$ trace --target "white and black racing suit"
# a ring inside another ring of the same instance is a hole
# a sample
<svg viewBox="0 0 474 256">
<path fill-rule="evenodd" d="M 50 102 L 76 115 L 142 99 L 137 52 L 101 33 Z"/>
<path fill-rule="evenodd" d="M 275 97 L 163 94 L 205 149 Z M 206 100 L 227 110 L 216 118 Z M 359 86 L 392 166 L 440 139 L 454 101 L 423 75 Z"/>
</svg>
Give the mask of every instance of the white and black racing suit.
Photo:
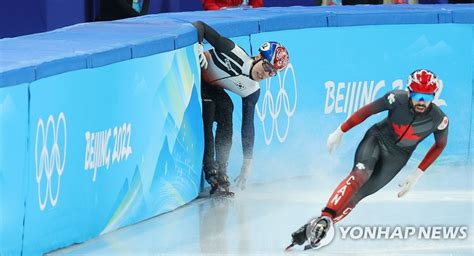
<svg viewBox="0 0 474 256">
<path fill-rule="evenodd" d="M 255 135 L 254 126 L 254 118 L 255 106 L 258 100 L 260 93 L 260 88 L 259 83 L 251 78 L 251 70 L 255 61 L 245 51 L 231 40 L 222 36 L 212 28 L 203 22 L 199 21 L 192 24 L 198 29 L 198 42 L 202 43 L 204 39 L 214 47 L 204 53 L 208 63 L 207 69 L 202 68 L 201 89 L 201 93 L 203 109 L 203 115 L 205 144 L 203 162 L 204 168 L 217 162 L 218 166 L 226 168 L 232 143 L 233 129 L 232 117 L 233 111 L 233 104 L 226 90 L 230 91 L 239 95 L 242 99 L 242 122 L 241 133 L 244 159 L 251 159 L 253 154 L 254 139 Z M 217 123 L 215 138 L 214 136 L 212 126 L 214 121 Z"/>
</svg>

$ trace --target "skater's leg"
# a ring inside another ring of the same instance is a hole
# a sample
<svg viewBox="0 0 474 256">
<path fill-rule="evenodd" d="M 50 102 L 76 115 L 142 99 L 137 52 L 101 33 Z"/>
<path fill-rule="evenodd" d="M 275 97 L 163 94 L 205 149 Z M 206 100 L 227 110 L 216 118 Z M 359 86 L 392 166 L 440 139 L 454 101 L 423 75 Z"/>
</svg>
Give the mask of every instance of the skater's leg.
<svg viewBox="0 0 474 256">
<path fill-rule="evenodd" d="M 405 165 L 409 159 L 409 155 L 393 150 L 388 151 L 386 147 L 381 147 L 380 157 L 375 166 L 373 172 L 371 176 L 351 199 L 348 204 L 343 211 L 339 213 L 334 219 L 335 223 L 340 221 L 347 216 L 362 199 L 378 191 L 392 180 L 399 172 Z"/>
<path fill-rule="evenodd" d="M 204 135 L 204 145 L 203 168 L 204 176 L 206 180 L 211 186 L 210 194 L 214 194 L 217 190 L 219 186 L 218 166 L 215 160 L 215 140 L 213 132 L 213 124 L 216 119 L 216 103 L 218 99 L 220 89 L 217 89 L 203 81 L 201 88 L 201 94 L 203 110 L 202 117 L 203 117 Z"/>
<path fill-rule="evenodd" d="M 354 205 L 348 205 L 352 198 L 371 176 L 380 155 L 380 145 L 377 138 L 369 132 L 368 132 L 358 147 L 355 155 L 353 168 L 349 175 L 339 184 L 331 196 L 326 206 L 323 210 L 321 215 L 334 219 L 344 213 L 348 214 Z"/>
<path fill-rule="evenodd" d="M 386 150 L 382 150 L 380 161 L 377 164 L 374 172 L 368 181 L 363 185 L 355 196 L 351 200 L 352 204 L 357 204 L 361 200 L 366 197 L 376 192 L 382 188 L 392 180 L 400 171 L 404 167 L 408 161 L 410 156 L 401 152 L 393 150 L 388 151 Z"/>
<path fill-rule="evenodd" d="M 226 167 L 228 162 L 230 152 L 232 144 L 233 128 L 233 119 L 232 121 L 234 107 L 232 102 L 229 96 L 223 89 L 219 95 L 219 99 L 216 103 L 216 119 L 217 123 L 216 134 L 216 160 L 220 166 Z"/>
<path fill-rule="evenodd" d="M 369 130 L 357 148 L 353 169 L 349 175 L 339 184 L 330 198 L 326 206 L 323 210 L 320 217 L 313 219 L 292 234 L 292 245 L 297 244 L 302 244 L 306 241 L 309 241 L 309 248 L 315 247 L 319 246 L 320 241 L 325 237 L 330 227 L 334 225 L 332 220 L 344 213 L 348 214 L 351 210 L 347 210 L 351 199 L 370 177 L 378 160 L 380 152 L 380 146 L 377 138 Z"/>
<path fill-rule="evenodd" d="M 216 159 L 218 167 L 219 177 L 219 183 L 221 187 L 227 191 L 230 185 L 229 179 L 227 175 L 227 166 L 230 152 L 232 144 L 233 128 L 232 116 L 234 107 L 232 102 L 229 96 L 226 92 L 222 90 L 219 94 L 219 98 L 216 104 L 216 119 L 217 123 L 215 144 L 216 152 Z"/>
<path fill-rule="evenodd" d="M 334 224 L 340 221 L 346 217 L 349 213 L 351 213 L 354 208 L 355 208 L 356 204 L 353 200 L 350 200 L 349 202 L 341 212 L 333 219 Z"/>
<path fill-rule="evenodd" d="M 203 166 L 211 166 L 215 161 L 215 140 L 213 132 L 213 124 L 215 120 L 216 108 L 215 98 L 213 90 L 215 90 L 208 83 L 202 82 L 201 90 L 201 94 L 203 110 L 202 117 L 203 117 L 204 139 L 204 147 Z"/>
</svg>

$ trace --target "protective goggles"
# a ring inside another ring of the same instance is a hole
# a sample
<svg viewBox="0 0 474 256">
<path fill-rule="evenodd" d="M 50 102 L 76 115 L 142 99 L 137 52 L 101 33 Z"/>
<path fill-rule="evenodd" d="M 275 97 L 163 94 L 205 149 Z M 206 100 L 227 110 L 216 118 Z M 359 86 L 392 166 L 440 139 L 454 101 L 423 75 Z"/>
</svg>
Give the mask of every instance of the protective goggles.
<svg viewBox="0 0 474 256">
<path fill-rule="evenodd" d="M 265 60 L 264 59 L 262 65 L 265 72 L 269 74 L 269 76 L 273 77 L 274 76 L 276 75 L 276 71 L 273 67 L 272 64 Z"/>
<path fill-rule="evenodd" d="M 410 92 L 410 96 L 413 100 L 418 101 L 425 101 L 423 102 L 433 101 L 434 97 L 434 94 L 430 94 L 414 92 Z"/>
</svg>

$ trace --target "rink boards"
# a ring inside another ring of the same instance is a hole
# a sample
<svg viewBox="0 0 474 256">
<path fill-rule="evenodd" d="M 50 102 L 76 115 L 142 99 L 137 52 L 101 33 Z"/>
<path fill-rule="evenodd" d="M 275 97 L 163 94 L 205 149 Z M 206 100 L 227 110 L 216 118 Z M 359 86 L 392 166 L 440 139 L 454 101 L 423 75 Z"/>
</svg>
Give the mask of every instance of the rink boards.
<svg viewBox="0 0 474 256">
<path fill-rule="evenodd" d="M 442 87 L 436 97 L 436 102 L 450 119 L 450 134 L 448 146 L 432 170 L 442 170 L 444 166 L 472 166 L 473 152 L 473 67 L 474 53 L 473 28 L 471 19 L 472 10 L 449 10 L 449 5 L 442 8 L 408 7 L 409 11 L 387 6 L 367 11 L 356 6 L 351 13 L 343 9 L 289 8 L 284 15 L 279 8 L 244 11 L 217 12 L 205 15 L 201 12 L 148 16 L 122 22 L 81 25 L 54 32 L 0 41 L 4 54 L 0 60 L 0 204 L 0 255 L 39 254 L 86 240 L 174 209 L 194 199 L 201 188 L 201 163 L 203 147 L 200 94 L 200 75 L 196 54 L 196 34 L 187 20 L 205 19 L 223 34 L 232 38 L 249 53 L 257 54 L 259 45 L 267 40 L 278 41 L 289 49 L 291 66 L 277 76 L 261 83 L 261 96 L 257 105 L 255 123 L 256 135 L 252 182 L 267 182 L 317 173 L 322 177 L 335 172 L 345 173 L 351 168 L 354 149 L 370 125 L 383 118 L 384 114 L 372 117 L 345 136 L 343 145 L 335 156 L 330 156 L 325 149 L 326 136 L 356 110 L 393 89 L 403 89 L 408 74 L 419 67 L 433 70 L 442 81 Z M 233 179 L 239 172 L 242 159 L 240 136 L 241 101 L 234 95 L 234 138 L 228 175 Z M 430 138 L 417 149 L 408 167 L 416 166 L 434 141 Z M 472 176 L 464 178 L 465 186 L 472 189 Z M 247 12 L 254 12 L 254 18 L 243 20 Z M 32 51 L 33 45 L 39 45 L 40 50 Z M 89 38 L 102 32 L 103 37 Z"/>
</svg>

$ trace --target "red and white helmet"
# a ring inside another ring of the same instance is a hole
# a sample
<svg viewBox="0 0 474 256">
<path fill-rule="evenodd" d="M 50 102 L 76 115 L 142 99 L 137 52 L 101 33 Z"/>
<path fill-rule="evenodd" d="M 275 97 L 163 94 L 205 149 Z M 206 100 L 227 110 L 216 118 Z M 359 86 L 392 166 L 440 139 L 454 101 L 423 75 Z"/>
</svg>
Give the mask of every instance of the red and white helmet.
<svg viewBox="0 0 474 256">
<path fill-rule="evenodd" d="M 435 94 L 438 89 L 438 84 L 439 82 L 436 75 L 431 71 L 426 69 L 419 69 L 411 73 L 408 79 L 408 88 L 411 92 L 415 92 L 429 94 Z"/>
<path fill-rule="evenodd" d="M 287 67 L 289 62 L 289 55 L 287 49 L 281 44 L 276 42 L 270 41 L 262 44 L 259 49 L 260 54 L 271 64 L 276 71 L 280 71 Z"/>
</svg>

